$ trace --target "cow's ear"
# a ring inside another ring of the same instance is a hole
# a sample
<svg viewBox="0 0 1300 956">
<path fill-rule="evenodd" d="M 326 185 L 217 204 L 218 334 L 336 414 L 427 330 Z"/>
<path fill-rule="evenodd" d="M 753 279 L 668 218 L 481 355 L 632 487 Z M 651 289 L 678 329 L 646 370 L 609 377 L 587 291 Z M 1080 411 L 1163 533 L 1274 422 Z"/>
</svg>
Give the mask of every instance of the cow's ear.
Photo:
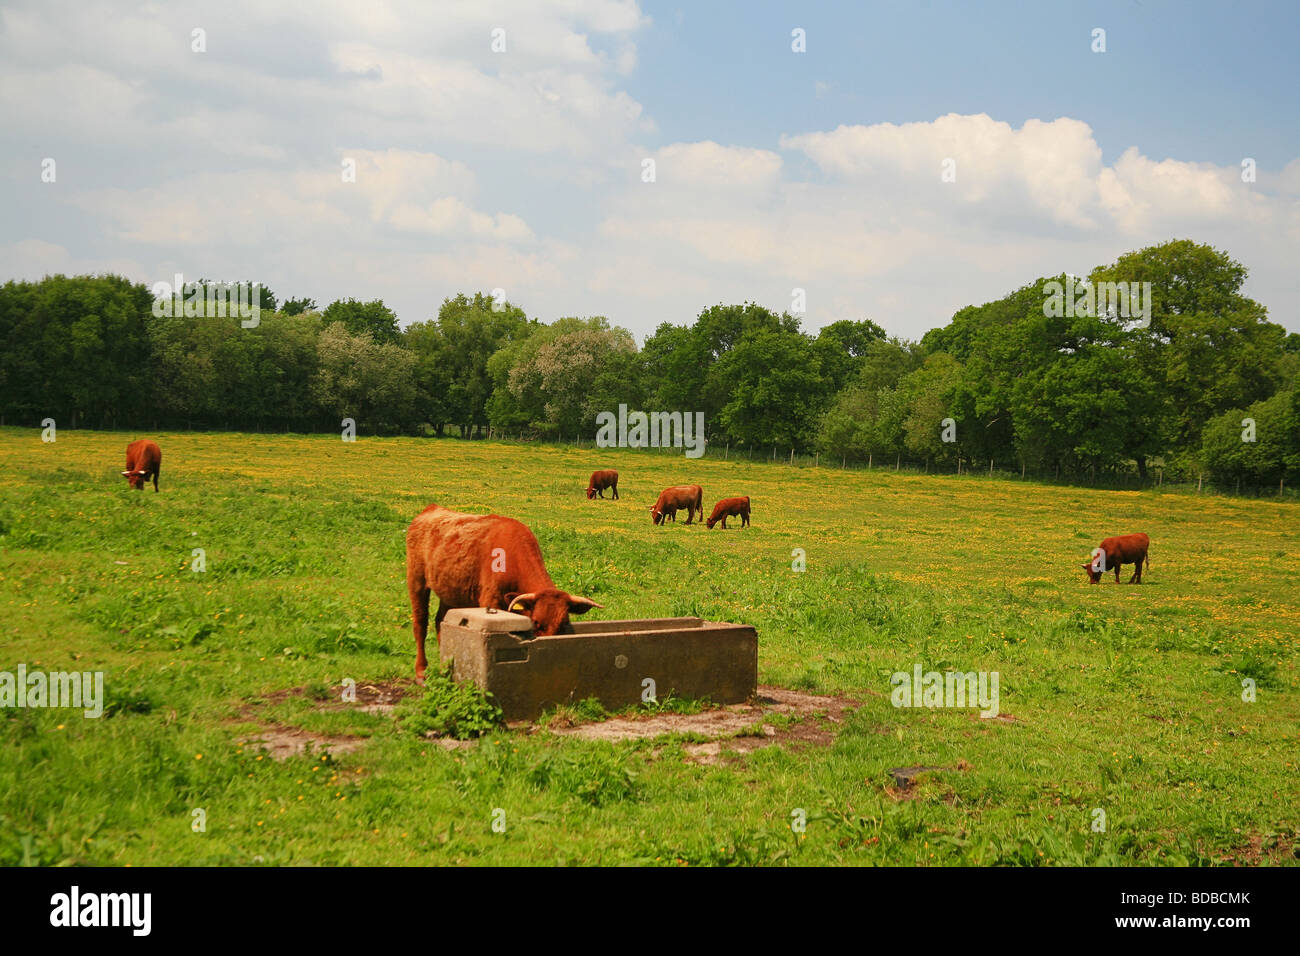
<svg viewBox="0 0 1300 956">
<path fill-rule="evenodd" d="M 586 597 L 569 596 L 569 609 L 571 614 L 583 614 L 594 608 L 603 608 L 604 606 L 597 603 Z"/>
<path fill-rule="evenodd" d="M 505 595 L 505 604 L 506 610 L 517 613 L 526 612 L 532 608 L 537 596 L 533 593 L 526 593 L 512 592 Z"/>
</svg>

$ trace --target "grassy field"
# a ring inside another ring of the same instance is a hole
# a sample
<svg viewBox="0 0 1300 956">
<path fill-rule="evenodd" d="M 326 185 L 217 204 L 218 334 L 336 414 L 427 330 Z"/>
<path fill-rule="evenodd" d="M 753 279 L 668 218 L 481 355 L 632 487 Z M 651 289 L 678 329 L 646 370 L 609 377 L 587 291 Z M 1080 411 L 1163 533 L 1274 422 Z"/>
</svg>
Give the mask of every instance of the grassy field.
<svg viewBox="0 0 1300 956">
<path fill-rule="evenodd" d="M 130 491 L 120 476 L 128 434 L 65 431 L 44 445 L 37 430 L 0 429 L 0 669 L 104 670 L 110 710 L 98 720 L 57 708 L 0 710 L 0 865 L 22 864 L 863 864 L 1294 864 L 1300 827 L 1300 510 L 1293 504 L 1145 492 L 1103 492 L 1003 481 L 686 459 L 678 455 L 432 440 L 163 433 L 162 493 Z M 691 615 L 754 624 L 760 636 L 760 682 L 857 701 L 831 746 L 771 746 L 709 766 L 688 760 L 689 735 L 616 744 L 502 730 L 450 751 L 388 715 L 327 706 L 346 677 L 365 685 L 410 678 L 414 657 L 404 583 L 404 530 L 414 515 L 432 501 L 455 509 L 510 514 L 534 529 L 558 586 L 604 603 L 603 618 Z M 984 720 L 972 709 L 893 708 L 889 675 L 921 669 L 999 672 L 1001 718 Z M 752 528 L 652 527 L 647 510 L 662 486 L 700 482 L 708 506 L 724 495 L 752 496 Z M 1141 586 L 1089 585 L 1080 566 L 1102 537 L 1136 530 L 1151 535 L 1151 565 Z M 270 727 L 368 739 L 352 751 L 274 759 L 246 739 Z M 585 501 L 585 479 L 596 466 L 620 470 L 622 501 Z M 936 766 L 903 790 L 891 769 Z M 1243 677 L 1257 682 L 1256 702 L 1242 701 Z M 190 570 L 193 548 L 205 551 L 206 572 Z M 793 550 L 806 551 L 807 571 L 792 570 Z M 789 825 L 797 808 L 808 816 L 803 834 Z"/>
</svg>

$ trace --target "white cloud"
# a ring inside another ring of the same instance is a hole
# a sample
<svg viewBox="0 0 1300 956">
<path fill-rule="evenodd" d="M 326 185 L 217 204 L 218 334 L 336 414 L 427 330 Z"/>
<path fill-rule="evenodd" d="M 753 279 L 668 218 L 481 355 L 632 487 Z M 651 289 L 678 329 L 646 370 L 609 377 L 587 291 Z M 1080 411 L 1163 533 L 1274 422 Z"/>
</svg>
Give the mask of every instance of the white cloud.
<svg viewBox="0 0 1300 956">
<path fill-rule="evenodd" d="M 657 180 L 665 184 L 702 185 L 713 187 L 752 187 L 769 185 L 775 182 L 781 170 L 782 160 L 777 153 L 761 149 L 722 146 L 711 140 L 693 143 L 674 143 L 658 150 L 656 156 Z"/>
<path fill-rule="evenodd" d="M 662 321 L 685 322 L 713 302 L 750 299 L 787 309 L 792 286 L 808 289 L 810 328 L 838 318 L 871 316 L 895 333 L 918 336 L 965 305 L 996 297 L 1039 275 L 1083 271 L 1133 249 L 1182 235 L 1226 249 L 1253 271 L 1247 292 L 1278 308 L 1300 297 L 1293 252 L 1300 240 L 1300 162 L 1259 169 L 1258 183 L 1242 184 L 1239 167 L 1149 157 L 1134 146 L 1108 164 L 1089 124 L 1072 117 L 1026 120 L 1018 126 L 981 114 L 797 132 L 773 142 L 707 139 L 662 143 L 626 79 L 644 68 L 637 42 L 650 22 L 636 3 L 623 0 L 545 0 L 532 4 L 463 0 L 435 4 L 314 2 L 123 6 L 109 0 L 14 0 L 0 10 L 0 124 L 10 142 L 30 144 L 30 156 L 11 150 L 0 169 L 0 252 L 11 275 L 113 269 L 147 282 L 173 273 L 260 278 L 284 295 L 385 297 L 405 322 L 428 317 L 446 294 L 499 287 L 538 317 L 602 313 L 644 335 Z M 41 156 L 59 162 L 59 183 L 33 191 Z M 842 87 L 807 77 L 823 111 Z M 190 30 L 207 29 L 208 53 L 190 52 Z M 508 53 L 492 53 L 490 30 L 506 29 Z M 640 181 L 644 157 L 657 161 L 656 183 Z M 942 161 L 956 161 L 956 182 L 941 182 Z M 342 159 L 356 161 L 356 182 L 340 178 Z"/>
</svg>

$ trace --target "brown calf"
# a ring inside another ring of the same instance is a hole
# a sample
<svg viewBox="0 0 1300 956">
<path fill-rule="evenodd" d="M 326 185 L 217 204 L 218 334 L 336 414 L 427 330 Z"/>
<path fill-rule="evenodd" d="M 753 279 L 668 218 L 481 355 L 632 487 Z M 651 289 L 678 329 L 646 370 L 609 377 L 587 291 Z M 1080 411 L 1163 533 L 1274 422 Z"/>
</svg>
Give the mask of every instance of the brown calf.
<svg viewBox="0 0 1300 956">
<path fill-rule="evenodd" d="M 698 485 L 667 487 L 660 495 L 655 505 L 650 508 L 653 524 L 660 525 L 667 515 L 675 521 L 675 511 L 683 509 L 688 511 L 687 524 L 691 524 L 696 515 L 703 519 L 702 488 Z"/>
<path fill-rule="evenodd" d="M 607 488 L 612 489 L 612 498 L 616 500 L 619 498 L 617 486 L 619 473 L 615 470 L 599 470 L 592 473 L 586 492 L 586 498 L 592 499 L 598 496 L 603 499 L 603 490 Z"/>
<path fill-rule="evenodd" d="M 532 619 L 534 636 L 548 636 L 569 631 L 571 614 L 581 614 L 602 605 L 557 589 L 545 566 L 535 535 L 520 521 L 498 515 L 473 515 L 451 511 L 433 503 L 414 519 L 407 531 L 407 586 L 412 609 L 412 625 L 417 648 L 416 679 L 422 683 L 427 666 L 424 647 L 428 628 L 430 591 L 438 597 L 439 605 L 434 624 L 435 634 L 447 611 L 457 607 L 477 607 L 516 610 Z"/>
<path fill-rule="evenodd" d="M 1120 571 L 1122 564 L 1135 564 L 1135 570 L 1128 583 L 1140 583 L 1144 563 L 1149 567 L 1149 537 L 1144 532 L 1106 538 L 1093 553 L 1093 557 L 1082 565 L 1092 583 L 1096 585 L 1107 570 L 1113 569 L 1116 583 L 1119 583 Z"/>
<path fill-rule="evenodd" d="M 750 524 L 750 496 L 721 499 L 715 506 L 705 525 L 711 530 L 720 519 L 723 529 L 727 529 L 726 518 L 730 516 L 740 516 L 743 527 Z"/>
<path fill-rule="evenodd" d="M 156 494 L 158 490 L 158 481 L 161 458 L 161 451 L 158 445 L 150 440 L 140 439 L 128 444 L 127 450 L 126 469 L 121 474 L 128 479 L 129 487 L 141 490 L 151 475 Z"/>
</svg>

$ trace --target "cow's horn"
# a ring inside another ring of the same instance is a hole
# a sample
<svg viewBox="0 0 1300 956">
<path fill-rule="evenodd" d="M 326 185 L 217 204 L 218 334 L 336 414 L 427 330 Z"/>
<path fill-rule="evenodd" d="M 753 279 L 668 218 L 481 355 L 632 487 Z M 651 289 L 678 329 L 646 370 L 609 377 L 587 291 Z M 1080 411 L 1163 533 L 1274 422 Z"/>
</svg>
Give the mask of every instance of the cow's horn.
<svg viewBox="0 0 1300 956">
<path fill-rule="evenodd" d="M 129 471 L 122 471 L 121 474 L 123 476 L 129 476 L 133 473 Z"/>
</svg>

